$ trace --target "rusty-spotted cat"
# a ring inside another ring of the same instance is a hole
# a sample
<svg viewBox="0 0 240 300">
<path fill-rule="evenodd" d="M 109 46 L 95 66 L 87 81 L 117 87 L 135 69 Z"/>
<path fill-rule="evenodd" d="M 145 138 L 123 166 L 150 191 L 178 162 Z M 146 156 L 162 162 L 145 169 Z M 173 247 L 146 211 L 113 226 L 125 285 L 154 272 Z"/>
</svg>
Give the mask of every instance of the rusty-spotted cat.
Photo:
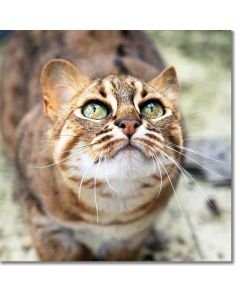
<svg viewBox="0 0 240 300">
<path fill-rule="evenodd" d="M 115 31 L 109 32 L 46 32 L 18 33 L 9 48 L 13 58 L 14 52 L 22 52 L 22 61 L 31 62 L 28 76 L 29 86 L 20 97 L 20 103 L 25 103 L 26 111 L 12 112 L 7 106 L 14 103 L 14 84 L 24 84 L 14 81 L 3 81 L 6 96 L 3 124 L 11 123 L 11 113 L 16 116 L 12 125 L 14 132 L 18 126 L 15 141 L 8 138 L 9 133 L 3 125 L 3 133 L 10 151 L 15 152 L 18 185 L 16 194 L 20 201 L 29 224 L 34 244 L 40 259 L 45 261 L 78 260 L 134 260 L 150 234 L 156 220 L 168 201 L 178 178 L 178 168 L 174 162 L 179 162 L 181 157 L 180 153 L 170 149 L 183 144 L 179 110 L 177 106 L 178 84 L 175 69 L 171 67 L 164 69 L 160 58 L 144 33 Z M 34 54 L 38 62 L 34 64 L 33 57 L 27 56 L 24 49 L 16 49 L 16 43 L 27 39 L 36 47 Z M 53 42 L 51 46 L 44 47 L 46 36 L 51 37 Z M 36 78 L 41 78 L 42 98 Z M 5 64 L 6 71 L 12 63 L 9 59 Z"/>
</svg>

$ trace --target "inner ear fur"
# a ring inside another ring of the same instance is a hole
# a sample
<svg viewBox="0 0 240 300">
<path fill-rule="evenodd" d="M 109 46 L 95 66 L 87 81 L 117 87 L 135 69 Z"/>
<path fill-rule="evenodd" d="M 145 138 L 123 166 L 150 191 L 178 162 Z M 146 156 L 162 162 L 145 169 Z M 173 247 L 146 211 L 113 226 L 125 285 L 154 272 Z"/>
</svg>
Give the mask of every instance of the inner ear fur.
<svg viewBox="0 0 240 300">
<path fill-rule="evenodd" d="M 150 85 L 161 92 L 166 99 L 173 102 L 175 105 L 177 100 L 179 92 L 179 86 L 176 72 L 174 67 L 172 66 L 167 68 L 166 68 L 155 78 L 150 81 L 149 84 Z"/>
<path fill-rule="evenodd" d="M 86 76 L 80 73 L 76 67 L 68 61 L 61 59 L 53 59 L 44 66 L 41 75 L 40 80 L 43 94 L 44 102 L 44 113 L 51 118 L 57 115 L 62 106 L 73 98 L 77 94 L 80 92 L 87 86 L 91 83 L 91 80 Z"/>
</svg>

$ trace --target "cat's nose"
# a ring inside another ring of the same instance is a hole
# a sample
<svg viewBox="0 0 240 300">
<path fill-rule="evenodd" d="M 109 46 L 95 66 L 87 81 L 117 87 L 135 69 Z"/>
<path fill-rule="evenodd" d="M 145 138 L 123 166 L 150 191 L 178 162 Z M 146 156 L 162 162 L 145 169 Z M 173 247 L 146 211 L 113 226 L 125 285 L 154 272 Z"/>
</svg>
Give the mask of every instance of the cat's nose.
<svg viewBox="0 0 240 300">
<path fill-rule="evenodd" d="M 122 128 L 122 132 L 128 136 L 130 138 L 134 133 L 135 135 L 135 133 L 137 129 L 141 124 L 138 120 L 124 120 L 120 121 L 117 125 L 118 127 Z"/>
</svg>

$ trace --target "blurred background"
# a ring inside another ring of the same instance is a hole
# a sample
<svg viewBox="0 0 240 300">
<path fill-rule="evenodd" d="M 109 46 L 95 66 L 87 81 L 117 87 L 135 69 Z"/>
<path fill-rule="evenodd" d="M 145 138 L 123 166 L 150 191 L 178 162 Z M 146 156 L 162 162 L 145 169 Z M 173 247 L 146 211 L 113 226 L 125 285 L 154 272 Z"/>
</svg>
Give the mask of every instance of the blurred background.
<svg viewBox="0 0 240 300">
<path fill-rule="evenodd" d="M 231 76 L 232 54 L 232 31 L 145 31 L 153 40 L 167 66 L 172 65 L 176 68 L 181 87 L 179 103 L 182 113 L 182 118 L 186 127 L 187 137 L 184 145 L 191 150 L 185 152 L 184 166 L 191 176 L 187 175 L 187 182 L 182 175 L 177 188 L 177 196 L 181 200 L 182 212 L 173 196 L 167 208 L 156 225 L 159 234 L 161 247 L 156 250 L 153 245 L 148 248 L 143 249 L 139 259 L 150 261 L 154 260 L 161 261 L 231 261 L 231 120 Z M 0 136 L 0 261 L 28 261 L 37 260 L 35 252 L 31 245 L 30 238 L 18 204 L 14 199 L 14 171 L 13 164 L 8 158 L 4 151 Z M 10 32 L 0 32 L 0 65 L 3 60 L 5 47 Z M 0 80 L 2 75 L 0 70 Z"/>
</svg>

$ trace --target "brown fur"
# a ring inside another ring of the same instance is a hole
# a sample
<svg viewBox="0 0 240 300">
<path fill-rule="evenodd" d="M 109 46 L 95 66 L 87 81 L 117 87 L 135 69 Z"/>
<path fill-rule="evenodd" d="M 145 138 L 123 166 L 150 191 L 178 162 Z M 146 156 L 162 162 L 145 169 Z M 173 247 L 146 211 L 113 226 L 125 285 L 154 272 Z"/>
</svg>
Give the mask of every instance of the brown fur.
<svg viewBox="0 0 240 300">
<path fill-rule="evenodd" d="M 137 31 L 128 32 L 114 31 L 109 32 L 103 31 L 41 31 L 37 32 L 17 32 L 10 41 L 4 67 L 1 119 L 2 131 L 9 154 L 15 155 L 18 183 L 17 196 L 21 202 L 30 227 L 35 247 L 41 260 L 88 260 L 94 258 L 104 260 L 129 260 L 136 259 L 138 252 L 149 234 L 157 215 L 167 203 L 172 192 L 172 188 L 166 175 L 162 176 L 162 189 L 160 195 L 156 191 L 161 177 L 154 174 L 148 177 L 135 179 L 140 189 L 129 193 L 129 198 L 120 200 L 127 203 L 128 207 L 114 206 L 114 202 L 120 196 L 109 190 L 108 182 L 95 176 L 85 179 L 83 173 L 78 173 L 78 165 L 85 162 L 82 154 L 73 156 L 83 142 L 84 152 L 97 167 L 103 165 L 102 154 L 108 163 L 114 162 L 119 153 L 123 153 L 126 142 L 125 138 L 113 139 L 115 135 L 111 131 L 124 120 L 135 120 L 139 126 L 145 126 L 149 132 L 143 137 L 134 138 L 137 149 L 131 149 L 130 154 L 140 151 L 148 164 L 152 154 L 158 155 L 156 148 L 162 149 L 170 156 L 179 161 L 181 156 L 163 147 L 164 142 L 173 146 L 182 144 L 182 133 L 179 121 L 179 112 L 176 105 L 178 86 L 174 68 L 167 69 L 158 76 L 163 67 L 162 60 L 144 33 Z M 90 120 L 76 113 L 91 99 L 98 99 L 111 109 L 112 113 L 102 120 Z M 142 104 L 153 98 L 158 98 L 166 111 L 171 113 L 166 118 L 147 120 L 141 117 L 139 110 Z M 96 210 L 94 202 L 89 195 L 92 190 L 100 196 L 99 223 L 96 226 Z M 177 168 L 165 165 L 175 186 L 178 177 Z M 97 250 L 92 249 L 89 241 L 99 239 L 100 245 Z M 41 92 L 38 82 L 42 67 L 41 80 L 44 103 L 42 110 Z M 74 166 L 70 168 L 71 156 L 75 157 Z M 81 198 L 77 192 L 82 181 Z M 119 181 L 124 180 L 124 173 L 120 174 Z M 115 231 L 119 233 L 119 238 L 115 239 Z M 52 58 L 61 58 L 47 63 Z M 71 175 L 71 168 L 77 172 Z M 69 59 L 73 64 L 63 59 Z"/>
<path fill-rule="evenodd" d="M 115 61 L 121 61 L 125 69 L 129 69 L 129 74 L 136 75 L 145 80 L 149 80 L 156 76 L 163 67 L 163 63 L 150 41 L 143 32 L 139 31 L 34 31 L 17 31 L 9 42 L 4 59 L 3 72 L 4 75 L 2 80 L 1 95 L 3 99 L 1 106 L 0 117 L 2 132 L 9 154 L 13 155 L 15 147 L 15 137 L 14 132 L 21 119 L 32 106 L 37 102 L 41 101 L 42 95 L 39 85 L 40 73 L 43 67 L 50 59 L 57 58 L 67 59 L 77 66 L 81 71 L 92 79 L 112 74 L 122 74 L 122 70 Z M 124 55 L 119 55 L 117 49 L 120 45 L 124 46 L 125 51 Z"/>
</svg>

